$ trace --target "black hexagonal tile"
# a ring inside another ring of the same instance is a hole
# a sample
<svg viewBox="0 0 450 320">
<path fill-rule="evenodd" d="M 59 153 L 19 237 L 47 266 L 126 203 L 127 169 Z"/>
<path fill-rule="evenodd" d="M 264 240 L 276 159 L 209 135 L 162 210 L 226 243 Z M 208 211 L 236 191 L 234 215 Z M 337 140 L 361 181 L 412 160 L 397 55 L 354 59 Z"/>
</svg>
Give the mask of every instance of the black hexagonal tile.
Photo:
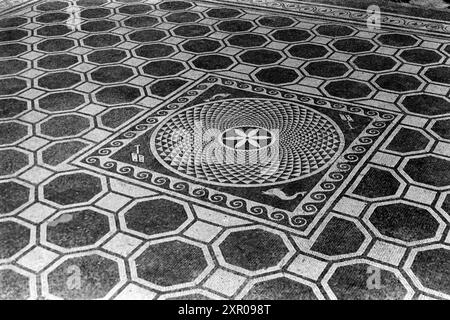
<svg viewBox="0 0 450 320">
<path fill-rule="evenodd" d="M 150 245 L 140 256 L 136 258 L 136 264 L 137 274 L 139 278 L 160 286 L 170 286 L 194 281 L 203 271 L 208 266 L 202 250 L 199 247 L 177 240 L 167 242 L 159 243 Z"/>
<path fill-rule="evenodd" d="M 222 70 L 227 69 L 233 65 L 233 60 L 229 57 L 224 55 L 216 54 L 208 54 L 210 55 L 206 55 L 195 58 L 192 62 L 195 67 L 204 70 Z"/>
<path fill-rule="evenodd" d="M 0 272 L 0 287 L 3 289 L 0 293 L 0 300 L 25 300 L 30 298 L 29 285 L 29 279 L 25 276 L 16 272 L 12 269 L 2 269 Z"/>
<path fill-rule="evenodd" d="M 267 280 L 257 283 L 253 286 L 243 298 L 243 300 L 303 300 L 318 300 L 311 287 L 286 277 L 281 277 L 275 279 Z"/>
<path fill-rule="evenodd" d="M 209 17 L 221 19 L 228 19 L 237 17 L 242 14 L 242 12 L 236 9 L 230 8 L 212 8 L 214 9 L 209 9 L 205 14 Z"/>
<path fill-rule="evenodd" d="M 192 23 L 197 21 L 201 19 L 202 18 L 199 13 L 192 12 L 188 12 L 184 11 L 182 12 L 175 12 L 168 15 L 164 18 L 169 22 L 176 23 Z"/>
<path fill-rule="evenodd" d="M 292 46 L 288 51 L 291 55 L 298 58 L 307 59 L 320 58 L 325 56 L 330 52 L 327 48 L 322 45 L 316 44 L 311 44 L 307 43 L 309 44 L 301 44 Z"/>
<path fill-rule="evenodd" d="M 325 90 L 331 95 L 339 98 L 346 99 L 352 99 L 363 98 L 367 97 L 372 93 L 372 89 L 365 83 L 353 80 L 336 80 L 329 83 L 325 86 Z"/>
<path fill-rule="evenodd" d="M 247 48 L 252 47 L 256 47 L 261 46 L 265 44 L 269 41 L 265 36 L 257 34 L 248 33 L 246 34 L 240 34 L 231 36 L 228 40 L 229 43 L 234 46 L 242 47 Z"/>
<path fill-rule="evenodd" d="M 370 54 L 358 56 L 355 58 L 354 63 L 358 68 L 365 70 L 380 72 L 381 71 L 385 71 L 393 69 L 396 65 L 396 61 L 390 57 L 377 54 L 373 53 L 375 54 Z"/>
<path fill-rule="evenodd" d="M 171 60 L 160 60 L 158 61 L 150 62 L 143 67 L 143 70 L 146 74 L 157 77 L 176 75 L 185 70 L 185 65 L 179 61 Z"/>
<path fill-rule="evenodd" d="M 134 76 L 134 72 L 131 68 L 123 66 L 109 66 L 105 67 L 102 67 L 96 70 L 91 73 L 91 78 L 96 81 L 103 83 L 112 83 L 123 82 L 130 78 Z"/>
<path fill-rule="evenodd" d="M 90 19 L 98 19 L 106 17 L 111 14 L 111 11 L 109 9 L 103 8 L 87 8 L 89 9 L 85 9 L 80 12 L 80 16 L 81 18 Z"/>
<path fill-rule="evenodd" d="M 46 227 L 47 232 L 46 240 L 55 245 L 65 248 L 75 248 L 93 245 L 108 233 L 110 229 L 108 217 L 96 211 L 88 209 L 64 213 L 54 219 L 49 221 Z"/>
<path fill-rule="evenodd" d="M 14 98 L 10 98 L 6 99 L 0 99 L 0 119 L 11 118 L 16 116 L 28 109 L 28 106 L 26 101 L 21 100 Z"/>
<path fill-rule="evenodd" d="M 73 31 L 72 30 L 72 29 L 66 25 L 62 24 L 58 25 L 51 25 L 45 26 L 40 28 L 36 31 L 38 35 L 46 37 L 61 36 L 65 35 Z"/>
<path fill-rule="evenodd" d="M 355 253 L 362 245 L 365 239 L 364 235 L 354 222 L 333 216 L 321 232 L 311 248 L 311 250 L 330 256 L 334 256 Z"/>
<path fill-rule="evenodd" d="M 322 61 L 312 62 L 308 64 L 305 68 L 306 72 L 314 76 L 324 77 L 325 78 L 340 77 L 346 74 L 350 69 L 344 64 L 340 62 L 326 60 L 328 61 Z"/>
<path fill-rule="evenodd" d="M 425 76 L 432 81 L 445 84 L 450 84 L 450 67 L 446 66 L 439 66 L 437 67 L 433 67 L 429 69 L 425 72 Z"/>
<path fill-rule="evenodd" d="M 0 146 L 5 145 L 12 144 L 16 142 L 24 137 L 28 134 L 28 130 L 27 126 L 24 125 L 19 123 L 13 122 L 3 122 L 1 123 L 0 124 Z"/>
<path fill-rule="evenodd" d="M 16 41 L 28 36 L 28 32 L 20 29 L 14 29 L 12 30 L 8 30 L 0 31 L 0 42 L 5 42 Z"/>
<path fill-rule="evenodd" d="M 275 266 L 287 255 L 288 250 L 284 242 L 278 235 L 259 229 L 254 229 L 252 230 L 238 231 L 230 233 L 227 237 L 219 246 L 225 261 L 232 265 L 240 267 L 248 270 L 255 271 Z"/>
<path fill-rule="evenodd" d="M 212 52 L 217 50 L 223 45 L 218 40 L 208 39 L 192 39 L 194 40 L 189 40 L 182 45 L 183 48 L 188 51 L 195 53 L 201 53 Z"/>
<path fill-rule="evenodd" d="M 450 139 L 450 119 L 442 119 L 444 120 L 439 120 L 435 122 L 431 129 L 433 131 L 439 136 L 444 139 Z M 0 109 L 1 111 L 1 106 Z M 0 103 L 1 105 L 1 101 Z"/>
<path fill-rule="evenodd" d="M 379 42 L 385 45 L 396 47 L 405 47 L 412 46 L 418 43 L 418 40 L 414 37 L 410 35 L 403 34 L 397 33 L 389 33 L 387 34 L 383 34 L 381 35 L 377 38 Z"/>
<path fill-rule="evenodd" d="M 348 38 L 350 39 L 342 39 L 338 40 L 331 45 L 338 50 L 346 52 L 355 53 L 357 53 L 371 51 L 375 46 L 373 43 L 368 40 L 362 39 L 352 38 Z"/>
<path fill-rule="evenodd" d="M 400 182 L 396 178 L 391 172 L 377 168 L 370 168 L 364 175 L 358 185 L 353 192 L 353 193 L 364 197 L 373 199 L 395 195 L 398 190 L 400 186 Z"/>
<path fill-rule="evenodd" d="M 0 221 L 0 242 L 3 246 L 0 246 L 0 259 L 7 259 L 13 256 L 28 245 L 30 241 L 30 229 L 16 222 L 12 221 Z"/>
<path fill-rule="evenodd" d="M 43 191 L 44 198 L 49 201 L 51 201 L 60 205 L 70 205 L 89 201 L 102 191 L 102 187 L 100 179 L 94 176 L 84 173 L 69 173 L 57 177 L 51 181 L 44 185 Z"/>
<path fill-rule="evenodd" d="M 138 56 L 150 59 L 170 56 L 171 54 L 175 53 L 175 50 L 173 46 L 166 44 L 160 43 L 155 44 L 145 45 L 144 45 L 136 49 L 135 51 Z"/>
<path fill-rule="evenodd" d="M 97 21 L 92 21 L 84 23 L 80 26 L 83 31 L 90 32 L 103 32 L 108 31 L 116 27 L 116 23 L 112 21 L 106 20 L 95 20 Z"/>
<path fill-rule="evenodd" d="M 218 29 L 223 31 L 235 33 L 233 32 L 243 32 L 248 31 L 254 28 L 254 24 L 250 21 L 242 20 L 226 20 L 228 21 L 223 21 L 218 24 L 217 25 Z"/>
<path fill-rule="evenodd" d="M 408 62 L 413 63 L 424 65 L 429 64 L 436 63 L 440 61 L 443 57 L 440 53 L 434 50 L 421 48 L 415 48 L 413 49 L 407 49 L 403 51 L 400 55 L 401 58 Z"/>
<path fill-rule="evenodd" d="M 212 31 L 210 27 L 205 25 L 195 24 L 188 24 L 190 25 L 185 25 L 177 27 L 173 30 L 174 34 L 179 36 L 186 37 L 198 37 L 206 35 Z"/>
<path fill-rule="evenodd" d="M 417 152 L 425 149 L 430 141 L 427 137 L 426 137 L 419 131 L 413 129 L 407 128 L 401 128 L 393 138 L 389 144 L 386 148 L 388 150 L 397 152 L 402 153 Z"/>
<path fill-rule="evenodd" d="M 61 12 L 50 12 L 52 13 L 47 13 L 40 15 L 35 18 L 37 22 L 44 23 L 54 23 L 63 22 L 69 19 L 70 18 L 70 14 Z"/>
<path fill-rule="evenodd" d="M 77 0 L 76 3 L 78 6 L 85 7 L 100 6 L 105 4 L 109 1 L 107 0 Z"/>
<path fill-rule="evenodd" d="M 52 117 L 41 124 L 41 132 L 46 135 L 59 138 L 64 137 L 74 136 L 79 134 L 86 130 L 90 127 L 90 123 L 88 119 L 84 116 L 71 114 L 72 115 L 64 115 Z"/>
<path fill-rule="evenodd" d="M 63 91 L 65 92 L 61 92 L 51 93 L 43 97 L 39 98 L 38 103 L 40 108 L 50 112 L 59 112 L 72 110 L 79 107 L 86 102 L 85 98 L 82 94 L 68 91 Z"/>
<path fill-rule="evenodd" d="M 102 64 L 115 63 L 120 62 L 125 59 L 127 55 L 126 51 L 119 49 L 103 49 L 105 50 L 100 50 L 92 52 L 87 55 L 87 59 L 91 62 Z"/>
<path fill-rule="evenodd" d="M 332 37 L 341 37 L 348 36 L 355 32 L 356 31 L 352 28 L 348 26 L 344 25 L 330 24 L 326 24 L 328 25 L 323 25 L 319 26 L 316 30 L 320 35 Z"/>
<path fill-rule="evenodd" d="M 440 224 L 436 220 L 427 210 L 411 205 L 403 203 L 395 203 L 386 205 L 378 206 L 370 216 L 369 220 L 376 229 L 383 235 L 392 238 L 407 242 L 420 241 L 434 237 Z"/>
<path fill-rule="evenodd" d="M 21 184 L 11 181 L 6 182 L 0 182 L 0 215 L 7 214 L 17 209 L 21 206 L 28 202 L 31 192 L 29 188 Z"/>
<path fill-rule="evenodd" d="M 416 90 L 421 86 L 422 82 L 417 78 L 413 76 L 408 74 L 398 73 L 389 73 L 381 76 L 377 78 L 375 82 L 382 88 L 388 90 L 398 92 L 405 92 L 409 91 Z"/>
<path fill-rule="evenodd" d="M 160 80 L 156 82 L 151 84 L 149 88 L 151 93 L 154 95 L 161 97 L 165 97 L 169 95 L 173 92 L 177 90 L 181 87 L 187 83 L 187 81 L 182 79 L 176 78 L 172 79 Z"/>
<path fill-rule="evenodd" d="M 63 38 L 58 38 L 54 39 L 49 39 L 44 41 L 37 44 L 37 49 L 47 52 L 52 52 L 65 51 L 75 46 L 75 44 L 74 40 Z"/>
<path fill-rule="evenodd" d="M 329 280 L 328 284 L 336 297 L 340 300 L 403 300 L 407 292 L 404 286 L 395 274 L 387 270 L 378 268 L 366 263 L 357 263 L 355 264 L 342 266 L 338 267 Z M 377 288 L 376 280 L 370 281 L 374 274 L 379 271 L 379 276 L 380 282 Z"/>
<path fill-rule="evenodd" d="M 108 111 L 104 114 L 101 117 L 102 124 L 107 127 L 115 129 L 135 116 L 139 113 L 142 109 L 132 106 L 126 107 L 120 106 L 122 107 L 115 108 Z"/>
<path fill-rule="evenodd" d="M 17 17 L 12 17 L 0 19 L 0 28 L 13 28 L 18 27 L 28 22 L 28 20 L 24 17 L 19 17 L 15 16 Z"/>
<path fill-rule="evenodd" d="M 92 35 L 87 37 L 82 40 L 85 45 L 93 47 L 109 47 L 114 45 L 122 41 L 122 38 L 119 36 L 111 34 L 95 34 L 97 35 Z"/>
<path fill-rule="evenodd" d="M 12 175 L 29 164 L 29 160 L 28 156 L 20 151 L 13 149 L 2 149 L 0 152 L 0 159 L 3 159 L 0 162 L 0 176 Z"/>
<path fill-rule="evenodd" d="M 133 5 L 129 5 L 119 8 L 119 12 L 125 14 L 131 15 L 140 14 L 144 14 L 152 10 L 153 9 L 152 6 L 145 4 L 131 4 Z"/>
<path fill-rule="evenodd" d="M 259 19 L 258 22 L 263 26 L 274 28 L 279 28 L 288 27 L 294 24 L 295 22 L 292 18 L 281 16 L 266 16 Z"/>
<path fill-rule="evenodd" d="M 37 10 L 44 11 L 54 11 L 61 10 L 67 8 L 69 4 L 67 2 L 63 1 L 51 1 L 40 4 L 36 8 Z"/>
<path fill-rule="evenodd" d="M 81 76 L 77 73 L 66 71 L 61 72 L 51 73 L 44 76 L 38 80 L 38 85 L 43 88 L 54 90 L 55 89 L 69 88 L 81 82 L 82 80 Z"/>
<path fill-rule="evenodd" d="M 5 79 L 0 79 L 0 95 L 11 95 L 23 90 L 27 87 L 27 84 L 25 80 L 17 78 L 3 78 Z"/>
<path fill-rule="evenodd" d="M 87 300 L 104 298 L 120 281 L 120 275 L 118 265 L 116 261 L 106 258 L 95 253 L 88 253 L 80 257 L 71 257 L 58 266 L 55 270 L 51 271 L 48 276 L 48 289 L 50 294 L 68 300 Z"/>
<path fill-rule="evenodd" d="M 433 156 L 422 156 L 424 157 L 414 158 L 409 160 L 405 166 L 404 170 L 414 181 L 432 186 L 441 187 L 446 187 L 450 185 L 450 161 L 440 158 Z"/>
<path fill-rule="evenodd" d="M 99 102 L 104 103 L 109 105 L 113 105 L 126 103 L 130 103 L 136 100 L 141 96 L 141 92 L 138 88 L 126 85 L 107 87 L 101 90 L 95 94 L 96 98 Z"/>
<path fill-rule="evenodd" d="M 125 20 L 124 23 L 126 26 L 134 28 L 138 28 L 151 27 L 159 23 L 159 21 L 156 17 L 148 16 L 134 16 Z"/>
<path fill-rule="evenodd" d="M 408 111 L 424 115 L 430 116 L 434 116 L 448 114 L 450 113 L 450 102 L 443 97 L 435 96 L 427 94 L 416 94 L 408 96 L 403 100 L 402 104 Z"/>
<path fill-rule="evenodd" d="M 143 30 L 132 32 L 134 33 L 129 34 L 130 39 L 133 41 L 140 42 L 150 42 L 162 40 L 168 36 L 166 32 L 161 30 L 155 29 L 145 29 L 147 30 Z"/>
<path fill-rule="evenodd" d="M 258 65 L 263 65 L 272 64 L 278 62 L 282 57 L 282 55 L 278 52 L 273 50 L 265 49 L 255 49 L 253 50 L 248 50 L 239 55 L 240 59 L 244 62 L 251 64 Z"/>
<path fill-rule="evenodd" d="M 293 29 L 288 29 L 278 30 L 274 32 L 271 34 L 274 39 L 281 41 L 293 43 L 293 42 L 297 42 L 304 41 L 310 38 L 312 35 L 310 32 L 305 30 L 292 28 Z"/>
<path fill-rule="evenodd" d="M 274 84 L 284 84 L 293 82 L 299 78 L 298 74 L 295 70 L 287 68 L 281 67 L 271 67 L 269 68 L 262 69 L 255 74 L 256 78 L 261 81 Z"/>
<path fill-rule="evenodd" d="M 73 65 L 79 62 L 78 58 L 76 55 L 68 54 L 56 54 L 52 55 L 47 55 L 37 61 L 37 66 L 41 68 L 50 70 L 68 68 Z"/>
<path fill-rule="evenodd" d="M 23 70 L 27 68 L 28 66 L 27 62 L 17 59 L 10 59 L 8 60 L 0 60 L 0 76 L 16 74 Z"/>
<path fill-rule="evenodd" d="M 28 50 L 27 46 L 24 44 L 16 43 L 12 43 L 10 44 L 6 44 L 0 45 L 0 56 L 1 58 L 8 57 L 16 56 L 23 53 Z"/>
<path fill-rule="evenodd" d="M 184 10 L 188 9 L 192 7 L 192 4 L 188 2 L 184 1 L 166 1 L 159 4 L 158 7 L 163 10 L 171 11 Z"/>
<path fill-rule="evenodd" d="M 74 140 L 70 140 L 72 141 L 67 141 L 53 144 L 45 149 L 42 153 L 42 161 L 46 164 L 52 166 L 57 166 L 65 161 L 85 148 L 87 144 L 80 141 Z"/>
</svg>

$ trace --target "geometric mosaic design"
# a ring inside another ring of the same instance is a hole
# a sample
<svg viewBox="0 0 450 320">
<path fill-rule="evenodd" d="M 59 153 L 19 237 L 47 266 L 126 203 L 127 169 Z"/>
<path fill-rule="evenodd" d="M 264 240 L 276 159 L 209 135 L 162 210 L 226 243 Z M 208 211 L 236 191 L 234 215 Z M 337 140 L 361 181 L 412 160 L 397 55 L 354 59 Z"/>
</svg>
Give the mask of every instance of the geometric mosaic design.
<svg viewBox="0 0 450 320">
<path fill-rule="evenodd" d="M 380 31 L 366 28 L 367 11 L 307 2 L 239 0 L 209 1 L 159 0 L 48 0 L 28 2 L 0 16 L 0 299 L 420 299 L 450 299 L 450 139 L 449 22 L 385 13 Z M 173 140 L 175 127 L 194 133 L 197 118 L 214 129 L 213 141 L 235 155 L 244 154 L 244 164 L 282 142 L 282 166 L 263 172 L 258 164 L 243 171 L 224 166 L 198 166 L 181 139 Z"/>
</svg>

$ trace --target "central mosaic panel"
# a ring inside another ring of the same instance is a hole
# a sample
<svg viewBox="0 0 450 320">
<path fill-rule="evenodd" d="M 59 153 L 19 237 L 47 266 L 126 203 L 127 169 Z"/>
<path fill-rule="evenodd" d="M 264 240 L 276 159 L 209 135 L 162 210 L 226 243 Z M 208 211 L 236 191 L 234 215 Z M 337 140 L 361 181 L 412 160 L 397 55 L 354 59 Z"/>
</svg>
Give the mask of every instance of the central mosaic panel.
<svg viewBox="0 0 450 320">
<path fill-rule="evenodd" d="M 304 95 L 222 77 L 209 76 L 200 80 L 182 93 L 149 113 L 117 134 L 87 157 L 79 161 L 80 165 L 103 171 L 170 194 L 234 214 L 248 217 L 301 235 L 309 232 L 317 220 L 330 210 L 331 205 L 358 172 L 397 120 L 396 114 Z"/>
</svg>

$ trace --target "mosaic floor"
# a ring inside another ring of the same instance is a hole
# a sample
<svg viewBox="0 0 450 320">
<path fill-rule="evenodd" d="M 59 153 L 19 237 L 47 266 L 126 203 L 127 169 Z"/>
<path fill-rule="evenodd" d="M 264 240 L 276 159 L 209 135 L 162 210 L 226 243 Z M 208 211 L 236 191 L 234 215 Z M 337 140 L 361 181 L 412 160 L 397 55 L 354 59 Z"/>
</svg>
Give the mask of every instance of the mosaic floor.
<svg viewBox="0 0 450 320">
<path fill-rule="evenodd" d="M 381 29 L 368 28 L 366 11 L 311 3 L 246 0 L 201 1 L 63 0 L 29 2 L 15 11 L 4 11 L 0 17 L 0 299 L 450 299 L 450 22 L 384 14 Z"/>
</svg>

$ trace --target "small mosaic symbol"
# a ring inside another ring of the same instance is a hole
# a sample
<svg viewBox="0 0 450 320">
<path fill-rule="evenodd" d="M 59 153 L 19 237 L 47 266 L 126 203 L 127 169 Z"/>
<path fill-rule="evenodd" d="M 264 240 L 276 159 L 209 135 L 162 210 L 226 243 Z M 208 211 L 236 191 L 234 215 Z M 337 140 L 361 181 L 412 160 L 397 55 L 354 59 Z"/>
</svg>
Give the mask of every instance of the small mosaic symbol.
<svg viewBox="0 0 450 320">
<path fill-rule="evenodd" d="M 133 162 L 138 163 L 144 163 L 145 161 L 145 156 L 140 153 L 141 152 L 140 149 L 141 146 L 140 145 L 136 145 L 135 148 L 135 153 L 134 151 L 131 155 L 132 159 Z"/>
</svg>

